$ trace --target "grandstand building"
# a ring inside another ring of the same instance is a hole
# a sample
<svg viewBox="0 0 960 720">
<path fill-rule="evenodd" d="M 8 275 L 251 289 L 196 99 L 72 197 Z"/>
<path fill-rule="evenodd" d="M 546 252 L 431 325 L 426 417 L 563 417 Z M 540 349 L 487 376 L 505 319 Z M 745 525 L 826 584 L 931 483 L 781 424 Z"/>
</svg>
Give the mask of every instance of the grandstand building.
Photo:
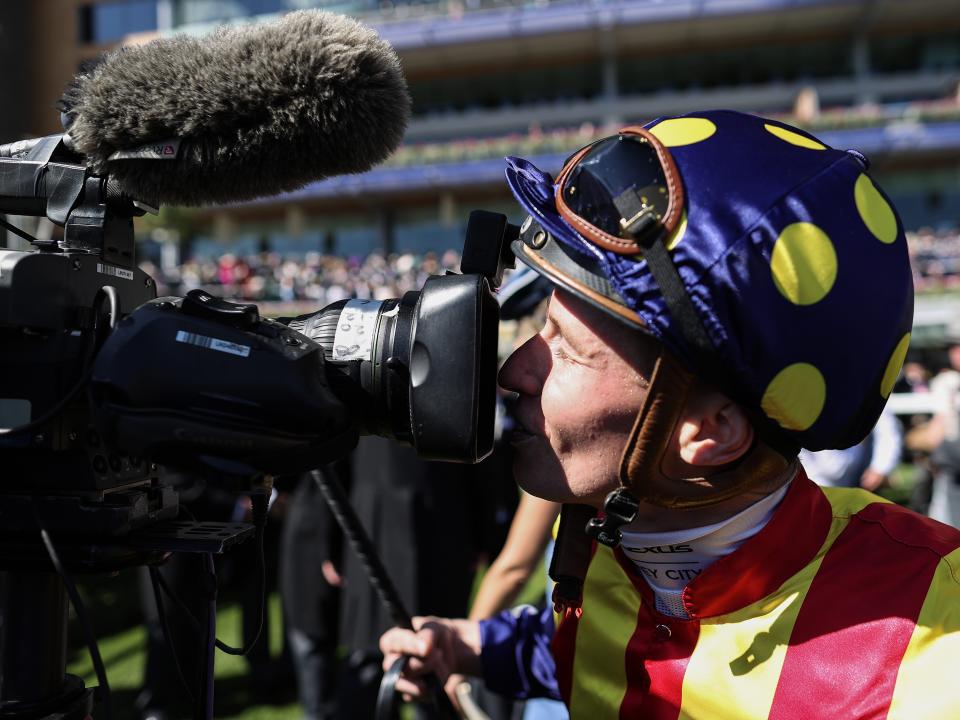
<svg viewBox="0 0 960 720">
<path fill-rule="evenodd" d="M 536 0 L 346 0 L 340 3 L 305 0 L 41 0 L 33 1 L 29 68 L 36 74 L 28 129 L 35 134 L 57 131 L 52 104 L 80 61 L 112 46 L 176 32 L 201 33 L 220 23 L 253 22 L 301 7 L 323 7 L 357 16 L 375 27 L 398 50 L 411 88 L 414 115 L 403 146 L 386 164 L 362 175 L 331 178 L 286 195 L 240 206 L 174 214 L 171 221 L 190 241 L 184 252 L 202 255 L 270 249 L 283 253 L 322 252 L 362 256 L 374 250 L 421 252 L 459 246 L 470 208 L 498 209 L 519 220 L 502 178 L 504 154 L 522 155 L 554 173 L 571 151 L 625 123 L 644 122 L 663 114 L 722 107 L 770 114 L 807 127 L 833 146 L 860 149 L 872 159 L 872 172 L 893 197 L 909 229 L 960 225 L 960 17 L 955 0 Z M 145 243 L 144 252 L 156 253 L 155 244 Z"/>
</svg>

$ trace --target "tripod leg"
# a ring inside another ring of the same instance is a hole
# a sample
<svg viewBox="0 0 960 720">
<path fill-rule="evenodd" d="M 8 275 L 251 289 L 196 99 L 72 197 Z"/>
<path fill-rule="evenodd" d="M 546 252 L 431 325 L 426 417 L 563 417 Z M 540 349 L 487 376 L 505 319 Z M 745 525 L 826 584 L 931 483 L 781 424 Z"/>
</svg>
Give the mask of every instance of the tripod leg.
<svg viewBox="0 0 960 720">
<path fill-rule="evenodd" d="M 215 571 L 212 554 L 204 554 L 205 571 L 203 575 L 208 589 L 208 602 L 203 624 L 203 642 L 200 669 L 200 691 L 197 696 L 194 713 L 196 720 L 211 720 L 213 716 L 214 695 L 213 691 L 216 647 L 216 606 L 217 592 Z"/>
<path fill-rule="evenodd" d="M 67 647 L 67 615 L 68 601 L 65 585 L 55 572 L 3 571 L 0 575 L 0 717 L 36 717 L 55 712 L 61 717 L 72 720 L 84 718 L 92 709 L 93 694 L 79 678 L 65 675 Z"/>
</svg>

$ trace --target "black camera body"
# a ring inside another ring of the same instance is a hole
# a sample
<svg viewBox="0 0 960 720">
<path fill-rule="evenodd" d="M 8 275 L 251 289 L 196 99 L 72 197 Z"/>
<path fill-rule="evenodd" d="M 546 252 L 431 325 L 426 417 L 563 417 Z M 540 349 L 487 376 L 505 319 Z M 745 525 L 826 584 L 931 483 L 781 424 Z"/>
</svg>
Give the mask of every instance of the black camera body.
<svg viewBox="0 0 960 720">
<path fill-rule="evenodd" d="M 428 277 L 422 289 L 387 301 L 351 300 L 335 303 L 314 314 L 277 321 L 261 318 L 256 305 L 230 303 L 196 289 L 183 298 L 161 298 L 147 303 L 120 321 L 98 353 L 89 388 L 94 422 L 104 436 L 128 452 L 176 467 L 216 473 L 218 477 L 243 479 L 262 474 L 293 474 L 307 471 L 348 454 L 360 434 L 378 434 L 413 446 L 424 459 L 476 463 L 493 450 L 499 307 L 486 274 L 472 273 Z"/>
<path fill-rule="evenodd" d="M 98 295 L 106 282 L 114 289 L 116 307 L 129 311 L 155 298 L 154 282 L 140 269 L 112 265 L 89 253 L 0 251 L 0 427 L 18 427 L 28 424 L 55 406 L 83 379 L 83 370 L 95 349 L 96 335 L 108 332 L 108 321 L 96 309 Z M 79 490 L 102 491 L 144 475 L 145 463 L 108 448 L 91 424 L 86 396 L 81 392 L 56 416 L 25 433 L 0 434 L 0 455 L 3 459 L 0 490 Z"/>
<path fill-rule="evenodd" d="M 185 298 L 161 298 L 147 303 L 120 321 L 97 356 L 89 389 L 94 423 L 116 446 L 174 467 L 216 475 L 221 484 L 248 479 L 260 472 L 275 474 L 300 473 L 350 452 L 358 435 L 349 408 L 334 395 L 327 380 L 322 347 L 279 322 L 261 318 L 255 305 L 233 305 L 196 289 Z"/>
<path fill-rule="evenodd" d="M 9 428 L 0 438 L 5 480 L 0 492 L 12 482 L 19 492 L 106 492 L 146 478 L 154 461 L 229 477 L 299 472 L 346 455 L 360 433 L 376 433 L 412 445 L 424 458 L 476 463 L 491 451 L 493 442 L 498 306 L 493 293 L 513 259 L 508 245 L 518 231 L 501 215 L 476 210 L 470 215 L 460 274 L 430 277 L 422 289 L 385 302 L 346 301 L 284 323 L 261 318 L 255 306 L 230 304 L 204 293 L 155 300 L 154 283 L 134 263 L 133 220 L 145 207 L 87 169 L 59 135 L 0 149 L 0 211 L 44 215 L 64 228 L 63 238 L 32 252 L 0 251 L 0 425 Z M 89 380 L 89 400 L 74 391 Z"/>
</svg>

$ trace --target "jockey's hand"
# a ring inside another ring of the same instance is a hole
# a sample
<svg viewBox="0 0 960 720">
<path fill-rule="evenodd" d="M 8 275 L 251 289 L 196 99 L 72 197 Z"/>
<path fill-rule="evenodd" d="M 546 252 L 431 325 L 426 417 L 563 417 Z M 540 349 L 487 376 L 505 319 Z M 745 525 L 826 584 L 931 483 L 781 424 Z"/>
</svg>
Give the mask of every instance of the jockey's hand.
<svg viewBox="0 0 960 720">
<path fill-rule="evenodd" d="M 424 697 L 426 690 L 423 677 L 432 672 L 445 684 L 451 673 L 480 674 L 480 648 L 478 623 L 466 620 L 457 620 L 432 617 L 414 617 L 413 622 L 414 630 L 394 628 L 386 632 L 380 639 L 380 648 L 384 655 L 383 669 L 387 671 L 401 655 L 411 656 L 395 687 L 407 701 Z"/>
</svg>

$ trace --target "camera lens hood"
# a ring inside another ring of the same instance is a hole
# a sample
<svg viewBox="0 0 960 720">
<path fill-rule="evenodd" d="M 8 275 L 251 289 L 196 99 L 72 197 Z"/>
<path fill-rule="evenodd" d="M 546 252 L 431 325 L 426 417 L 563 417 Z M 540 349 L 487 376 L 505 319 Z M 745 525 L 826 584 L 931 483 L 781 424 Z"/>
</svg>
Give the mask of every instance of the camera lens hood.
<svg viewBox="0 0 960 720">
<path fill-rule="evenodd" d="M 486 278 L 479 274 L 451 275 L 430 277 L 422 288 L 416 309 L 409 365 L 412 442 L 421 457 L 463 462 L 479 462 L 492 451 L 494 438 L 499 307 Z"/>
</svg>

